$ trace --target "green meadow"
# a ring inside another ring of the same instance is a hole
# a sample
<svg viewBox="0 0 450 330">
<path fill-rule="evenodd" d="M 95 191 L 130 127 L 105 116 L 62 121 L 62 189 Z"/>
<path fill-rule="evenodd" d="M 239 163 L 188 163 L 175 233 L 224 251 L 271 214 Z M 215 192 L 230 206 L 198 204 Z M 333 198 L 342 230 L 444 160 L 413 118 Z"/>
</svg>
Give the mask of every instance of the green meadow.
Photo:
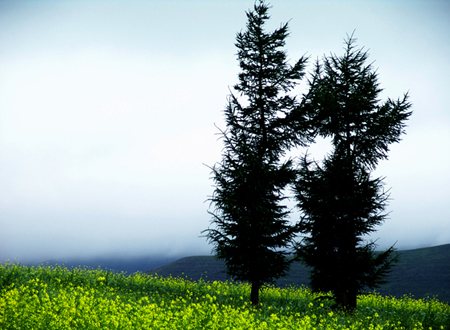
<svg viewBox="0 0 450 330">
<path fill-rule="evenodd" d="M 59 266 L 46 266 L 30 267 L 12 263 L 0 264 L 0 329 L 190 329 L 378 329 L 450 329 L 450 306 L 435 299 L 415 299 L 409 295 L 399 298 L 381 296 L 375 293 L 359 296 L 357 313 L 348 315 L 332 309 L 333 300 L 315 299 L 320 296 L 303 287 L 288 287 L 284 288 L 266 287 L 261 292 L 261 307 L 255 308 L 249 304 L 250 285 L 225 281 L 190 281 L 186 279 L 136 273 L 129 275 L 100 269 L 76 268 L 70 269 Z"/>
</svg>

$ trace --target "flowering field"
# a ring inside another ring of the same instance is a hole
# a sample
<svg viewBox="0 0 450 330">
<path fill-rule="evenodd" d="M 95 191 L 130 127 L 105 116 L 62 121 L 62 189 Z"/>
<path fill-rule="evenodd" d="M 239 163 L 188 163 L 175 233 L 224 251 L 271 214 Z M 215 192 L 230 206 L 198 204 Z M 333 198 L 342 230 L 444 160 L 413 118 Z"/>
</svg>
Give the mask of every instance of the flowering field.
<svg viewBox="0 0 450 330">
<path fill-rule="evenodd" d="M 249 285 L 224 282 L 190 281 L 178 278 L 165 278 L 138 273 L 128 276 L 100 269 L 94 270 L 77 268 L 70 270 L 63 267 L 27 267 L 12 263 L 0 265 L 0 329 L 226 329 L 411 329 L 450 329 L 450 306 L 434 300 L 417 300 L 406 296 L 401 299 L 371 295 L 361 296 L 358 301 L 358 309 L 355 315 L 348 316 L 331 310 L 332 301 L 314 300 L 317 296 L 305 288 L 265 288 L 261 293 L 262 307 L 255 309 L 247 302 L 250 291 Z"/>
</svg>

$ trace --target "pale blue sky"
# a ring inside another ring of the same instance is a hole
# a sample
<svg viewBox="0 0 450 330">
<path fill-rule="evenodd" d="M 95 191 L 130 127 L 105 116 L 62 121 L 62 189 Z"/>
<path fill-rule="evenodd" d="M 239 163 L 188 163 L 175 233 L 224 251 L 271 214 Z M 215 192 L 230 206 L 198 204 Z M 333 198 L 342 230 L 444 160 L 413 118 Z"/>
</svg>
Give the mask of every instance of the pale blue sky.
<svg viewBox="0 0 450 330">
<path fill-rule="evenodd" d="M 208 166 L 220 160 L 221 142 L 216 140 L 214 123 L 223 127 L 222 111 L 230 88 L 237 82 L 238 69 L 234 46 L 236 32 L 246 27 L 245 11 L 254 6 L 252 1 L 0 1 L 0 261 L 8 258 L 22 260 L 115 254 L 123 256 L 153 254 L 180 255 L 209 254 L 212 248 L 199 233 L 209 225 L 207 196 L 213 192 Z M 341 53 L 345 36 L 354 30 L 359 45 L 367 48 L 378 74 L 384 97 L 398 98 L 409 90 L 414 111 L 402 143 L 392 146 L 389 160 L 380 164 L 376 174 L 386 177 L 386 188 L 391 187 L 390 219 L 374 234 L 383 249 L 396 241 L 399 249 L 450 243 L 450 155 L 450 4 L 446 1 L 283 1 L 273 0 L 269 29 L 290 20 L 291 34 L 286 47 L 292 62 L 305 54 L 312 56 L 309 64 L 326 53 Z M 310 148 L 319 157 L 327 148 L 321 145 Z"/>
</svg>

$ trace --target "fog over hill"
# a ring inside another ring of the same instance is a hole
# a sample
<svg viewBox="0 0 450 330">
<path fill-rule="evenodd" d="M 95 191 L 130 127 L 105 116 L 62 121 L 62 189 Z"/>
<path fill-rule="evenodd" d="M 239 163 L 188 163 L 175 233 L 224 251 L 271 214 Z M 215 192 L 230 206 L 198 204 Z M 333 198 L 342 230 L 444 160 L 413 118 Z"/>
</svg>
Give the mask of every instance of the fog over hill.
<svg viewBox="0 0 450 330">
<path fill-rule="evenodd" d="M 247 19 L 245 12 L 253 6 L 254 1 L 232 0 L 222 1 L 166 0 L 88 1 L 21 0 L 0 2 L 0 261 L 17 258 L 21 262 L 38 262 L 53 259 L 121 258 L 125 259 L 162 257 L 168 259 L 192 255 L 209 255 L 211 248 L 200 232 L 208 227 L 211 218 L 205 201 L 213 192 L 210 168 L 221 159 L 222 141 L 217 140 L 217 126 L 225 130 L 223 113 L 231 87 L 237 83 L 240 70 L 236 57 L 235 34 L 244 29 Z M 272 6 L 267 30 L 278 28 L 282 22 L 289 22 L 290 34 L 285 46 L 291 65 L 304 55 L 310 57 L 306 72 L 312 72 L 315 59 L 331 53 L 342 54 L 343 39 L 354 30 L 358 45 L 370 51 L 369 61 L 378 72 L 382 100 L 400 98 L 409 90 L 413 113 L 402 141 L 390 148 L 388 161 L 381 161 L 374 175 L 385 177 L 386 189 L 392 188 L 387 220 L 372 237 L 384 249 L 396 242 L 399 249 L 450 243 L 450 155 L 448 151 L 450 143 L 450 64 L 450 1 L 427 0 L 381 1 L 269 0 Z M 330 146 L 314 145 L 318 160 Z M 307 84 L 305 79 L 296 91 L 299 98 Z M 306 150 L 296 150 L 295 157 L 301 157 Z"/>
</svg>

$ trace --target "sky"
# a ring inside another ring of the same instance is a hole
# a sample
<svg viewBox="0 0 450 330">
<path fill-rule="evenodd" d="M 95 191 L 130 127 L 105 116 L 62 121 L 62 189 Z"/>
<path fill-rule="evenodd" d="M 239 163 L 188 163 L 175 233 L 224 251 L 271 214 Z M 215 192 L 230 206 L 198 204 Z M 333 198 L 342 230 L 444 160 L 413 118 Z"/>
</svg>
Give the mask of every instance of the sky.
<svg viewBox="0 0 450 330">
<path fill-rule="evenodd" d="M 245 28 L 247 10 L 253 7 L 253 1 L 184 0 L 112 1 L 3 1 L 0 7 L 0 260 L 37 261 L 59 258 L 108 256 L 181 255 L 210 255 L 212 247 L 200 233 L 210 225 L 208 198 L 214 190 L 209 167 L 221 160 L 222 145 L 215 125 L 224 128 L 223 112 L 230 90 L 237 81 L 239 70 L 234 43 L 237 32 Z M 395 243 L 399 250 L 450 243 L 450 63 L 450 3 L 446 1 L 369 1 L 273 0 L 267 30 L 273 30 L 288 20 L 291 34 L 285 46 L 292 64 L 303 55 L 311 57 L 306 72 L 311 72 L 315 60 L 331 53 L 342 54 L 346 35 L 353 32 L 359 46 L 368 50 L 382 88 L 381 100 L 401 98 L 408 91 L 413 112 L 401 142 L 390 147 L 389 160 L 380 163 L 373 176 L 385 176 L 386 189 L 391 188 L 391 200 L 387 209 L 389 217 L 373 236 L 382 249 Z M 319 159 L 330 149 L 325 140 L 307 149 Z M 293 151 L 293 156 L 302 156 L 306 149 Z"/>
</svg>

